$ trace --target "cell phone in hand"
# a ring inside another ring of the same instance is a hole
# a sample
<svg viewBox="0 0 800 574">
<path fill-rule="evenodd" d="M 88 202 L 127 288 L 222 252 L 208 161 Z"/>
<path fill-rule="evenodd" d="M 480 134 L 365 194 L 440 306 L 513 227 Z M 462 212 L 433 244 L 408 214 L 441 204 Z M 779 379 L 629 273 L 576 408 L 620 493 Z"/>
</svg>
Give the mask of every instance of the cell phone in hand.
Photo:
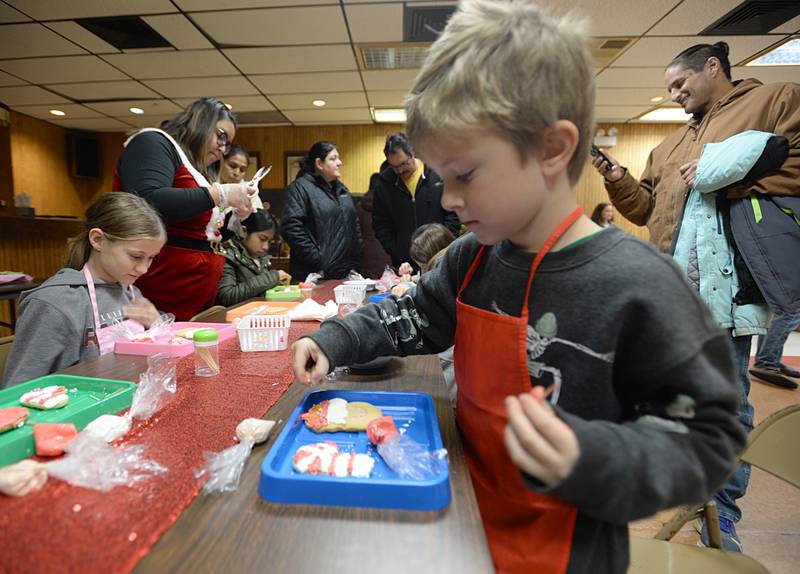
<svg viewBox="0 0 800 574">
<path fill-rule="evenodd" d="M 608 163 L 609 169 L 614 166 L 614 162 L 593 143 L 591 146 L 591 152 L 592 157 L 600 157 L 604 162 Z"/>
</svg>

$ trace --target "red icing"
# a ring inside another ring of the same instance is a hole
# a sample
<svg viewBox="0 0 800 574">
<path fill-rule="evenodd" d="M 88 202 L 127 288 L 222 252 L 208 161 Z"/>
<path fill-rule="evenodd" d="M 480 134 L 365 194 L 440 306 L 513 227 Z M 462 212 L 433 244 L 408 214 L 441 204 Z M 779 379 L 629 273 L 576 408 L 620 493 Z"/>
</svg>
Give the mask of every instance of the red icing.
<svg viewBox="0 0 800 574">
<path fill-rule="evenodd" d="M 308 427 L 315 430 L 319 430 L 327 426 L 328 422 L 327 418 L 326 418 L 329 401 L 325 400 L 315 405 L 306 413 L 300 415 L 300 419 L 304 421 Z"/>
<path fill-rule="evenodd" d="M 28 393 L 25 393 L 21 398 L 24 402 L 37 405 L 42 405 L 51 398 L 59 395 L 66 394 L 66 388 L 62 386 L 58 386 L 54 388 L 40 388 L 34 389 Z"/>
<path fill-rule="evenodd" d="M 322 464 L 320 456 L 315 456 L 315 458 L 308 468 L 307 471 L 309 474 L 316 475 L 322 472 Z"/>
<path fill-rule="evenodd" d="M 76 427 L 72 424 L 59 424 L 39 423 L 34 426 L 33 432 L 37 456 L 57 456 L 63 453 L 65 448 L 77 435 Z"/>
<path fill-rule="evenodd" d="M 27 408 L 21 407 L 9 407 L 11 408 L 0 409 L 0 433 L 5 429 L 9 429 L 16 428 L 21 423 L 28 418 L 29 412 Z"/>
<path fill-rule="evenodd" d="M 391 416 L 383 416 L 372 420 L 368 423 L 366 431 L 369 441 L 376 445 L 382 444 L 386 439 L 398 433 L 396 426 Z"/>
</svg>

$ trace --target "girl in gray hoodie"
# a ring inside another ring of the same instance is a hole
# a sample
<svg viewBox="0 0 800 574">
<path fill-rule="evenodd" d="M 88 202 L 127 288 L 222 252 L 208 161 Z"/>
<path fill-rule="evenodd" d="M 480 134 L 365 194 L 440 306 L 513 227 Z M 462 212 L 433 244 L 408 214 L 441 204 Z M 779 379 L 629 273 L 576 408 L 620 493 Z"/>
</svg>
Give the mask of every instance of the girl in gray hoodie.
<svg viewBox="0 0 800 574">
<path fill-rule="evenodd" d="M 3 377 L 3 386 L 8 387 L 46 375 L 113 350 L 114 337 L 110 327 L 123 319 L 132 322 L 135 327 L 148 327 L 160 314 L 133 284 L 150 266 L 166 240 L 165 229 L 159 216 L 144 199 L 129 193 L 116 192 L 102 195 L 87 208 L 85 230 L 68 241 L 66 266 L 37 288 L 22 294 L 15 339 Z"/>
</svg>

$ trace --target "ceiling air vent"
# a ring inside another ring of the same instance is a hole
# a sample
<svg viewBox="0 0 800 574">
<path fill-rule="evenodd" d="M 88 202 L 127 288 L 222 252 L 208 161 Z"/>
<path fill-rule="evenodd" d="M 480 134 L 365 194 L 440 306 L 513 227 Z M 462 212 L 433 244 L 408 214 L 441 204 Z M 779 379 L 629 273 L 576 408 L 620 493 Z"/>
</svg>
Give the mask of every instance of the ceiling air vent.
<svg viewBox="0 0 800 574">
<path fill-rule="evenodd" d="M 75 20 L 79 25 L 118 49 L 125 50 L 157 48 L 168 48 L 172 45 L 138 16 L 126 16 L 124 17 L 90 18 Z"/>
<path fill-rule="evenodd" d="M 431 42 L 435 41 L 444 29 L 450 17 L 457 7 L 453 5 L 451 6 L 432 6 L 412 7 L 406 6 L 404 13 L 404 42 Z"/>
<path fill-rule="evenodd" d="M 358 46 L 357 51 L 360 69 L 365 70 L 417 69 L 421 66 L 428 52 L 429 44 L 424 45 L 368 46 Z"/>
<path fill-rule="evenodd" d="M 767 33 L 800 14 L 800 2 L 796 0 L 747 0 L 705 29 L 699 34 L 712 36 L 723 35 L 762 35 Z"/>
<path fill-rule="evenodd" d="M 272 110 L 270 111 L 251 111 L 237 112 L 236 115 L 238 122 L 241 125 L 274 124 L 282 124 L 289 123 L 282 113 L 276 110 Z"/>
<path fill-rule="evenodd" d="M 591 53 L 596 67 L 601 68 L 607 66 L 617 58 L 632 42 L 634 38 L 622 37 L 618 37 L 608 38 L 608 37 L 591 38 L 590 47 Z"/>
</svg>

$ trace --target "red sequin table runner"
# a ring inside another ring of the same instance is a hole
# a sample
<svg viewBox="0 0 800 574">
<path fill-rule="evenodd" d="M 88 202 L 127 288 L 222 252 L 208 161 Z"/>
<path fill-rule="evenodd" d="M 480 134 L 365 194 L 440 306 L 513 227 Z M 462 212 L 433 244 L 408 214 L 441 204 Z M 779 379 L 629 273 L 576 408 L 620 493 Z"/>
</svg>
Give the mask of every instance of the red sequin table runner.
<svg viewBox="0 0 800 574">
<path fill-rule="evenodd" d="M 235 426 L 246 417 L 261 418 L 277 401 L 294 380 L 290 362 L 290 351 L 245 353 L 240 351 L 237 338 L 220 345 L 221 376 L 209 378 L 194 377 L 193 354 L 178 361 L 178 391 L 169 404 L 150 419 L 135 425 L 121 444 L 143 444 L 146 448 L 146 456 L 168 467 L 166 474 L 140 482 L 131 487 L 120 487 L 104 492 L 74 487 L 52 478 L 42 491 L 20 498 L 0 497 L 0 572 L 36 572 L 125 573 L 130 571 L 180 515 L 198 493 L 202 485 L 193 475 L 204 463 L 203 451 L 218 451 L 235 444 Z M 317 330 L 317 322 L 296 322 L 291 325 L 290 344 L 302 335 Z M 326 301 L 332 288 L 333 284 L 320 287 L 314 299 Z"/>
</svg>

